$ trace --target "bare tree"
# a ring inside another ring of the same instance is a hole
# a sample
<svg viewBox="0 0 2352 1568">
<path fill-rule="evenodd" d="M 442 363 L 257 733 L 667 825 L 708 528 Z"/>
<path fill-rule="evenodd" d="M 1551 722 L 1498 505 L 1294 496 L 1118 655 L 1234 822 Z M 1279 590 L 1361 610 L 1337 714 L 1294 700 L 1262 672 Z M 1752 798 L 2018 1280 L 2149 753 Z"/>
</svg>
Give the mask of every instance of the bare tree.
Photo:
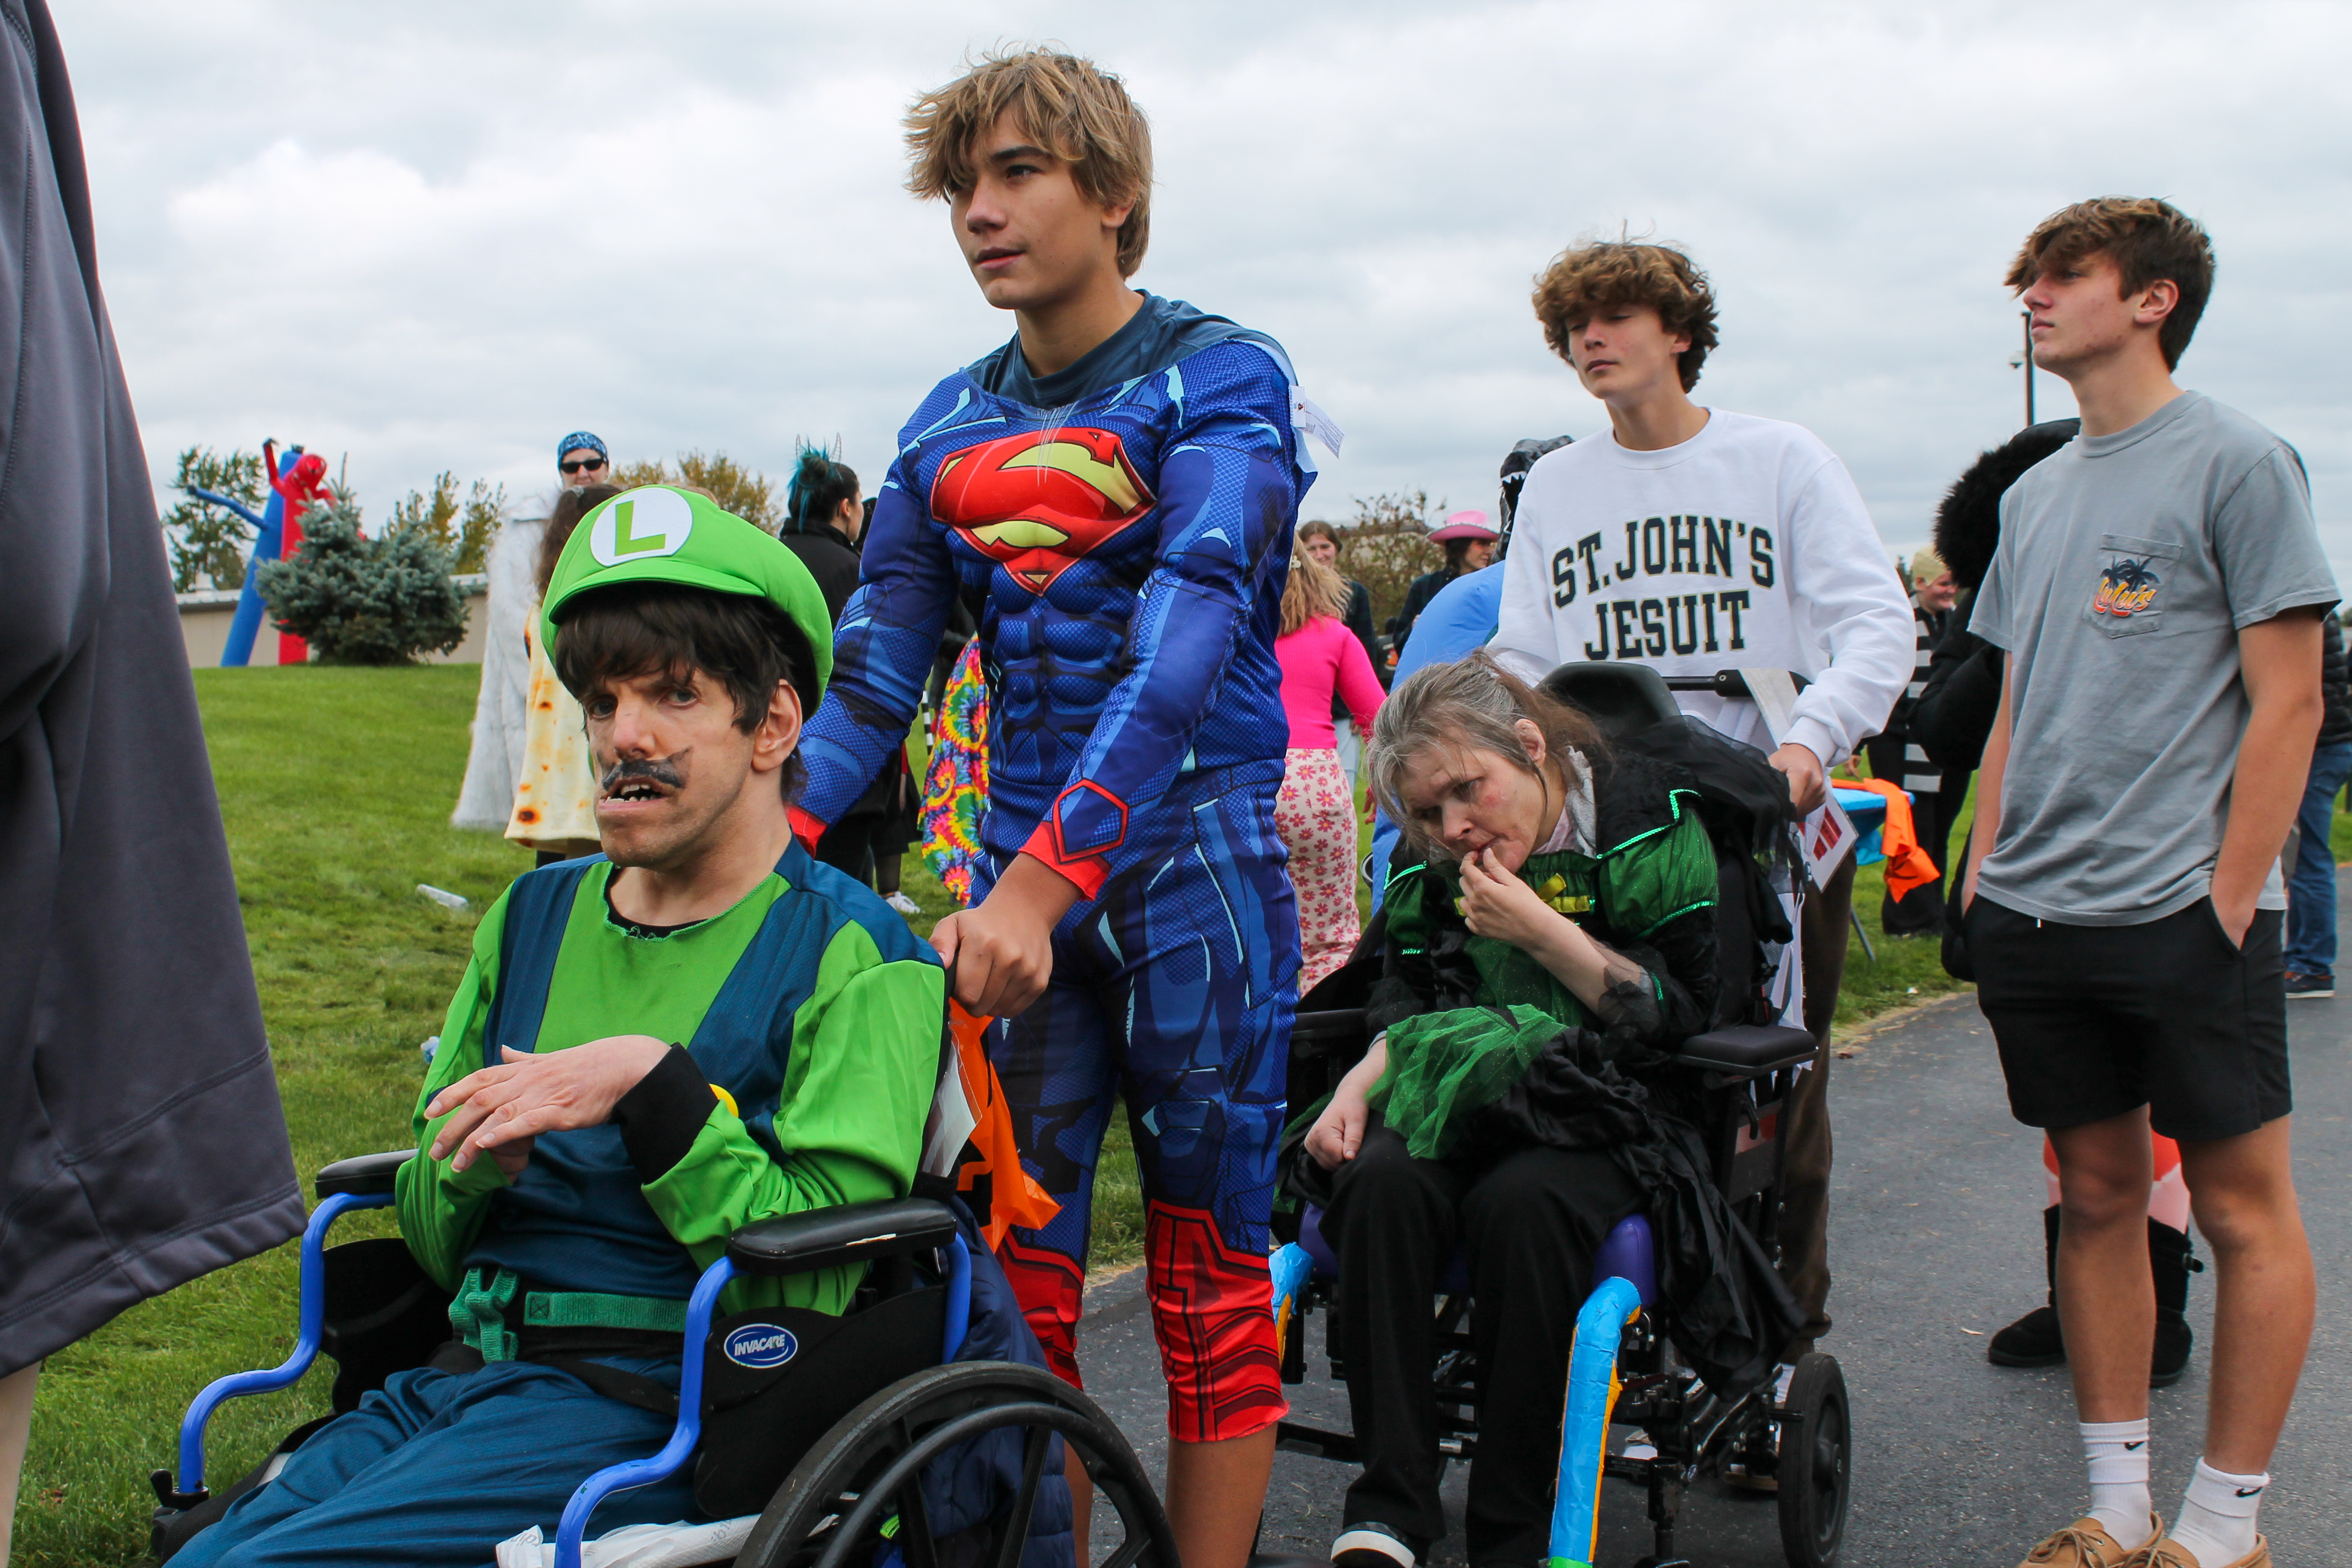
<svg viewBox="0 0 2352 1568">
<path fill-rule="evenodd" d="M 234 450 L 225 454 L 193 447 L 180 452 L 173 489 L 186 496 L 161 518 L 172 560 L 175 591 L 184 593 L 196 588 L 202 577 L 217 589 L 236 589 L 243 584 L 250 529 L 236 513 L 186 493 L 199 489 L 235 499 L 257 512 L 265 502 L 260 455 Z"/>
<path fill-rule="evenodd" d="M 1355 498 L 1353 520 L 1337 529 L 1342 539 L 1341 568 L 1346 575 L 1364 583 L 1370 593 L 1375 626 L 1385 633 L 1390 620 L 1401 611 L 1413 579 L 1443 564 L 1443 549 L 1427 542 L 1431 517 L 1444 514 L 1444 501 L 1432 505 L 1423 489 Z"/>
<path fill-rule="evenodd" d="M 457 481 L 453 472 L 445 471 L 436 476 L 430 496 L 414 490 L 394 506 L 391 520 L 383 531 L 383 538 L 413 533 L 440 549 L 454 553 L 457 539 L 457 523 L 461 509 L 457 495 Z"/>
<path fill-rule="evenodd" d="M 502 484 L 492 488 L 486 479 L 474 480 L 460 515 L 455 555 L 455 570 L 461 574 L 484 572 L 488 551 L 506 518 L 509 505 Z"/>
<path fill-rule="evenodd" d="M 774 533 L 782 521 L 782 505 L 775 495 L 775 483 L 762 474 L 741 466 L 720 450 L 707 455 L 698 448 L 681 454 L 675 470 L 659 460 L 642 461 L 617 468 L 613 482 L 624 489 L 651 484 L 680 484 L 708 492 L 722 509 Z"/>
</svg>

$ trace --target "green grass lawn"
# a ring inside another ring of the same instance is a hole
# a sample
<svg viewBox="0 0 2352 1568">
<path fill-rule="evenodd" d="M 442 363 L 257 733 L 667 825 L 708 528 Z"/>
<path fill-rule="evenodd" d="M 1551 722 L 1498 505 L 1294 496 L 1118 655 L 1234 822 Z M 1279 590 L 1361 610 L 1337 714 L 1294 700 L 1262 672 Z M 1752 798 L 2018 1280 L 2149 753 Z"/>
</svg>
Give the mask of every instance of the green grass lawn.
<svg viewBox="0 0 2352 1568">
<path fill-rule="evenodd" d="M 384 671 L 299 668 L 197 671 L 196 679 L 264 1009 L 300 1174 L 345 1154 L 404 1146 L 422 1068 L 418 1044 L 436 1030 L 467 951 L 475 917 L 450 914 L 415 893 L 419 881 L 458 891 L 483 908 L 528 860 L 498 838 L 446 826 L 463 769 L 478 668 L 446 665 Z M 277 1363 L 290 1343 L 297 1268 L 291 1245 L 142 1304 L 49 1361 L 41 1380 L 16 1522 L 16 1560 L 33 1564 L 125 1564 L 145 1561 L 146 1470 L 173 1462 L 178 1411 L 205 1381 L 229 1371 Z M 216 1483 L 241 1476 L 291 1426 L 326 1409 L 326 1376 L 316 1372 L 286 1394 L 233 1402 L 214 1423 L 207 1466 Z M 374 1214 L 349 1223 L 349 1235 L 383 1233 L 389 1219 Z"/>
<path fill-rule="evenodd" d="M 1883 933 L 1879 919 L 1885 894 L 1884 861 L 1856 869 L 1852 907 L 1869 936 L 1869 949 L 1849 931 L 1848 959 L 1832 1026 L 1833 1033 L 1848 1030 L 1888 1010 L 1972 986 L 1951 978 L 1941 967 L 1941 942 L 1937 936 L 1891 937 Z M 1973 786 L 1951 834 L 1950 854 L 1959 855 L 1973 816 Z"/>
<path fill-rule="evenodd" d="M 465 962 L 477 913 L 450 914 L 415 892 L 420 881 L 459 893 L 482 910 L 530 860 L 498 837 L 446 826 L 464 768 L 478 668 L 442 666 L 378 670 L 299 668 L 197 671 L 195 678 L 299 1171 L 306 1178 L 333 1158 L 405 1145 L 422 1070 L 418 1044 L 435 1032 Z M 280 1361 L 290 1344 L 297 1275 L 291 1245 L 146 1302 L 49 1361 L 42 1378 L 16 1521 L 16 1562 L 38 1565 L 129 1565 L 145 1561 L 148 1469 L 173 1462 L 177 1417 L 190 1395 L 215 1375 Z M 240 1477 L 291 1426 L 326 1409 L 327 1375 L 316 1370 L 291 1391 L 231 1403 L 213 1424 L 207 1463 L 216 1484 Z M 1956 987 L 1939 968 L 1935 942 L 1874 937 L 1875 963 L 1854 943 L 1837 1018 L 1846 1027 L 1889 1007 Z M 1123 1115 L 1106 1140 L 1090 1265 L 1110 1267 L 1141 1256 L 1141 1203 Z M 912 855 L 904 872 L 925 933 L 953 904 Z M 1878 867 L 1858 874 L 1854 905 L 1874 934 L 1884 879 Z M 340 1237 L 389 1233 L 390 1218 L 380 1212 L 344 1222 Z M 2337 818 L 2337 853 L 2352 858 L 2352 818 Z"/>
</svg>

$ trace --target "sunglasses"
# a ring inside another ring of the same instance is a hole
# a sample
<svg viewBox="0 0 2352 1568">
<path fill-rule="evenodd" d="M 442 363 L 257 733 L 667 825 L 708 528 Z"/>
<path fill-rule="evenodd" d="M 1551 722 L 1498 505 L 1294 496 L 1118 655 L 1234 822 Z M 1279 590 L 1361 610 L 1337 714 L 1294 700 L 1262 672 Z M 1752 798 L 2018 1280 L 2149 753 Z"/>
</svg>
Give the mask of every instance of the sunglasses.
<svg viewBox="0 0 2352 1568">
<path fill-rule="evenodd" d="M 608 460 L 604 458 L 592 457 L 560 463 L 560 471 L 567 476 L 588 469 L 604 468 Z"/>
</svg>

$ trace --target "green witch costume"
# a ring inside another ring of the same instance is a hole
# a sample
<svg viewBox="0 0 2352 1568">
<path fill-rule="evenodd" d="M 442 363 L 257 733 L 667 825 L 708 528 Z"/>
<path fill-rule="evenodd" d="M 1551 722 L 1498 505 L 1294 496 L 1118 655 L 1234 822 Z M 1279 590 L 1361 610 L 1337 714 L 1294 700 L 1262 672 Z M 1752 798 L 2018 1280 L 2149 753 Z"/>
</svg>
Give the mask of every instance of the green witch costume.
<svg viewBox="0 0 2352 1568">
<path fill-rule="evenodd" d="M 1637 756 L 1600 761 L 1568 803 L 1560 833 L 1570 843 L 1529 855 L 1517 875 L 1545 903 L 1644 970 L 1639 980 L 1614 984 L 1597 1008 L 1589 1007 L 1533 956 L 1506 942 L 1471 933 L 1463 917 L 1459 865 L 1433 859 L 1396 874 L 1385 900 L 1390 965 L 1372 999 L 1373 1027 L 1387 1030 L 1390 1065 L 1372 1102 L 1416 1157 L 1443 1156 L 1459 1142 L 1473 1114 L 1502 1099 L 1563 1026 L 1603 1034 L 1607 1057 L 1654 1065 L 1663 1047 L 1706 1027 L 1716 988 L 1716 862 L 1692 790 L 1675 782 L 1672 769 Z"/>
</svg>

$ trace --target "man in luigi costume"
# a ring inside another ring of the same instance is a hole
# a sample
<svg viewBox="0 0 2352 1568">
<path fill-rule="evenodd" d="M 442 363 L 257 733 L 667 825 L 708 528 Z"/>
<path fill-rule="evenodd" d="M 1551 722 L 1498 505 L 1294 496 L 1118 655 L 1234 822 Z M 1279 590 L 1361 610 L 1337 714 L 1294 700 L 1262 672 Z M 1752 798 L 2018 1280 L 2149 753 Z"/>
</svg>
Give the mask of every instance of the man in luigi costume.
<svg viewBox="0 0 2352 1568">
<path fill-rule="evenodd" d="M 672 1425 L 646 1393 L 677 1386 L 687 1296 L 733 1231 L 753 1221 L 909 1192 L 937 1072 L 945 994 L 940 962 L 871 890 L 812 859 L 794 841 L 786 810 L 803 771 L 797 742 L 831 672 L 831 626 L 816 585 L 791 551 L 698 494 L 656 485 L 614 497 L 580 523 L 553 574 L 541 626 L 560 676 L 583 704 L 591 742 L 603 853 L 520 877 L 481 921 L 414 1118 L 419 1153 L 398 1173 L 400 1231 L 424 1270 L 453 1292 L 454 1343 L 309 1438 L 272 1484 L 247 1495 L 178 1555 L 180 1564 L 482 1563 L 494 1543 L 534 1524 L 551 1528 L 571 1491 L 594 1468 L 656 1451 Z M 776 1303 L 840 1312 L 859 1281 L 854 1268 L 730 1286 L 723 1311 Z M 617 1497 L 598 1511 L 595 1529 L 695 1518 L 688 1471 Z"/>
</svg>

